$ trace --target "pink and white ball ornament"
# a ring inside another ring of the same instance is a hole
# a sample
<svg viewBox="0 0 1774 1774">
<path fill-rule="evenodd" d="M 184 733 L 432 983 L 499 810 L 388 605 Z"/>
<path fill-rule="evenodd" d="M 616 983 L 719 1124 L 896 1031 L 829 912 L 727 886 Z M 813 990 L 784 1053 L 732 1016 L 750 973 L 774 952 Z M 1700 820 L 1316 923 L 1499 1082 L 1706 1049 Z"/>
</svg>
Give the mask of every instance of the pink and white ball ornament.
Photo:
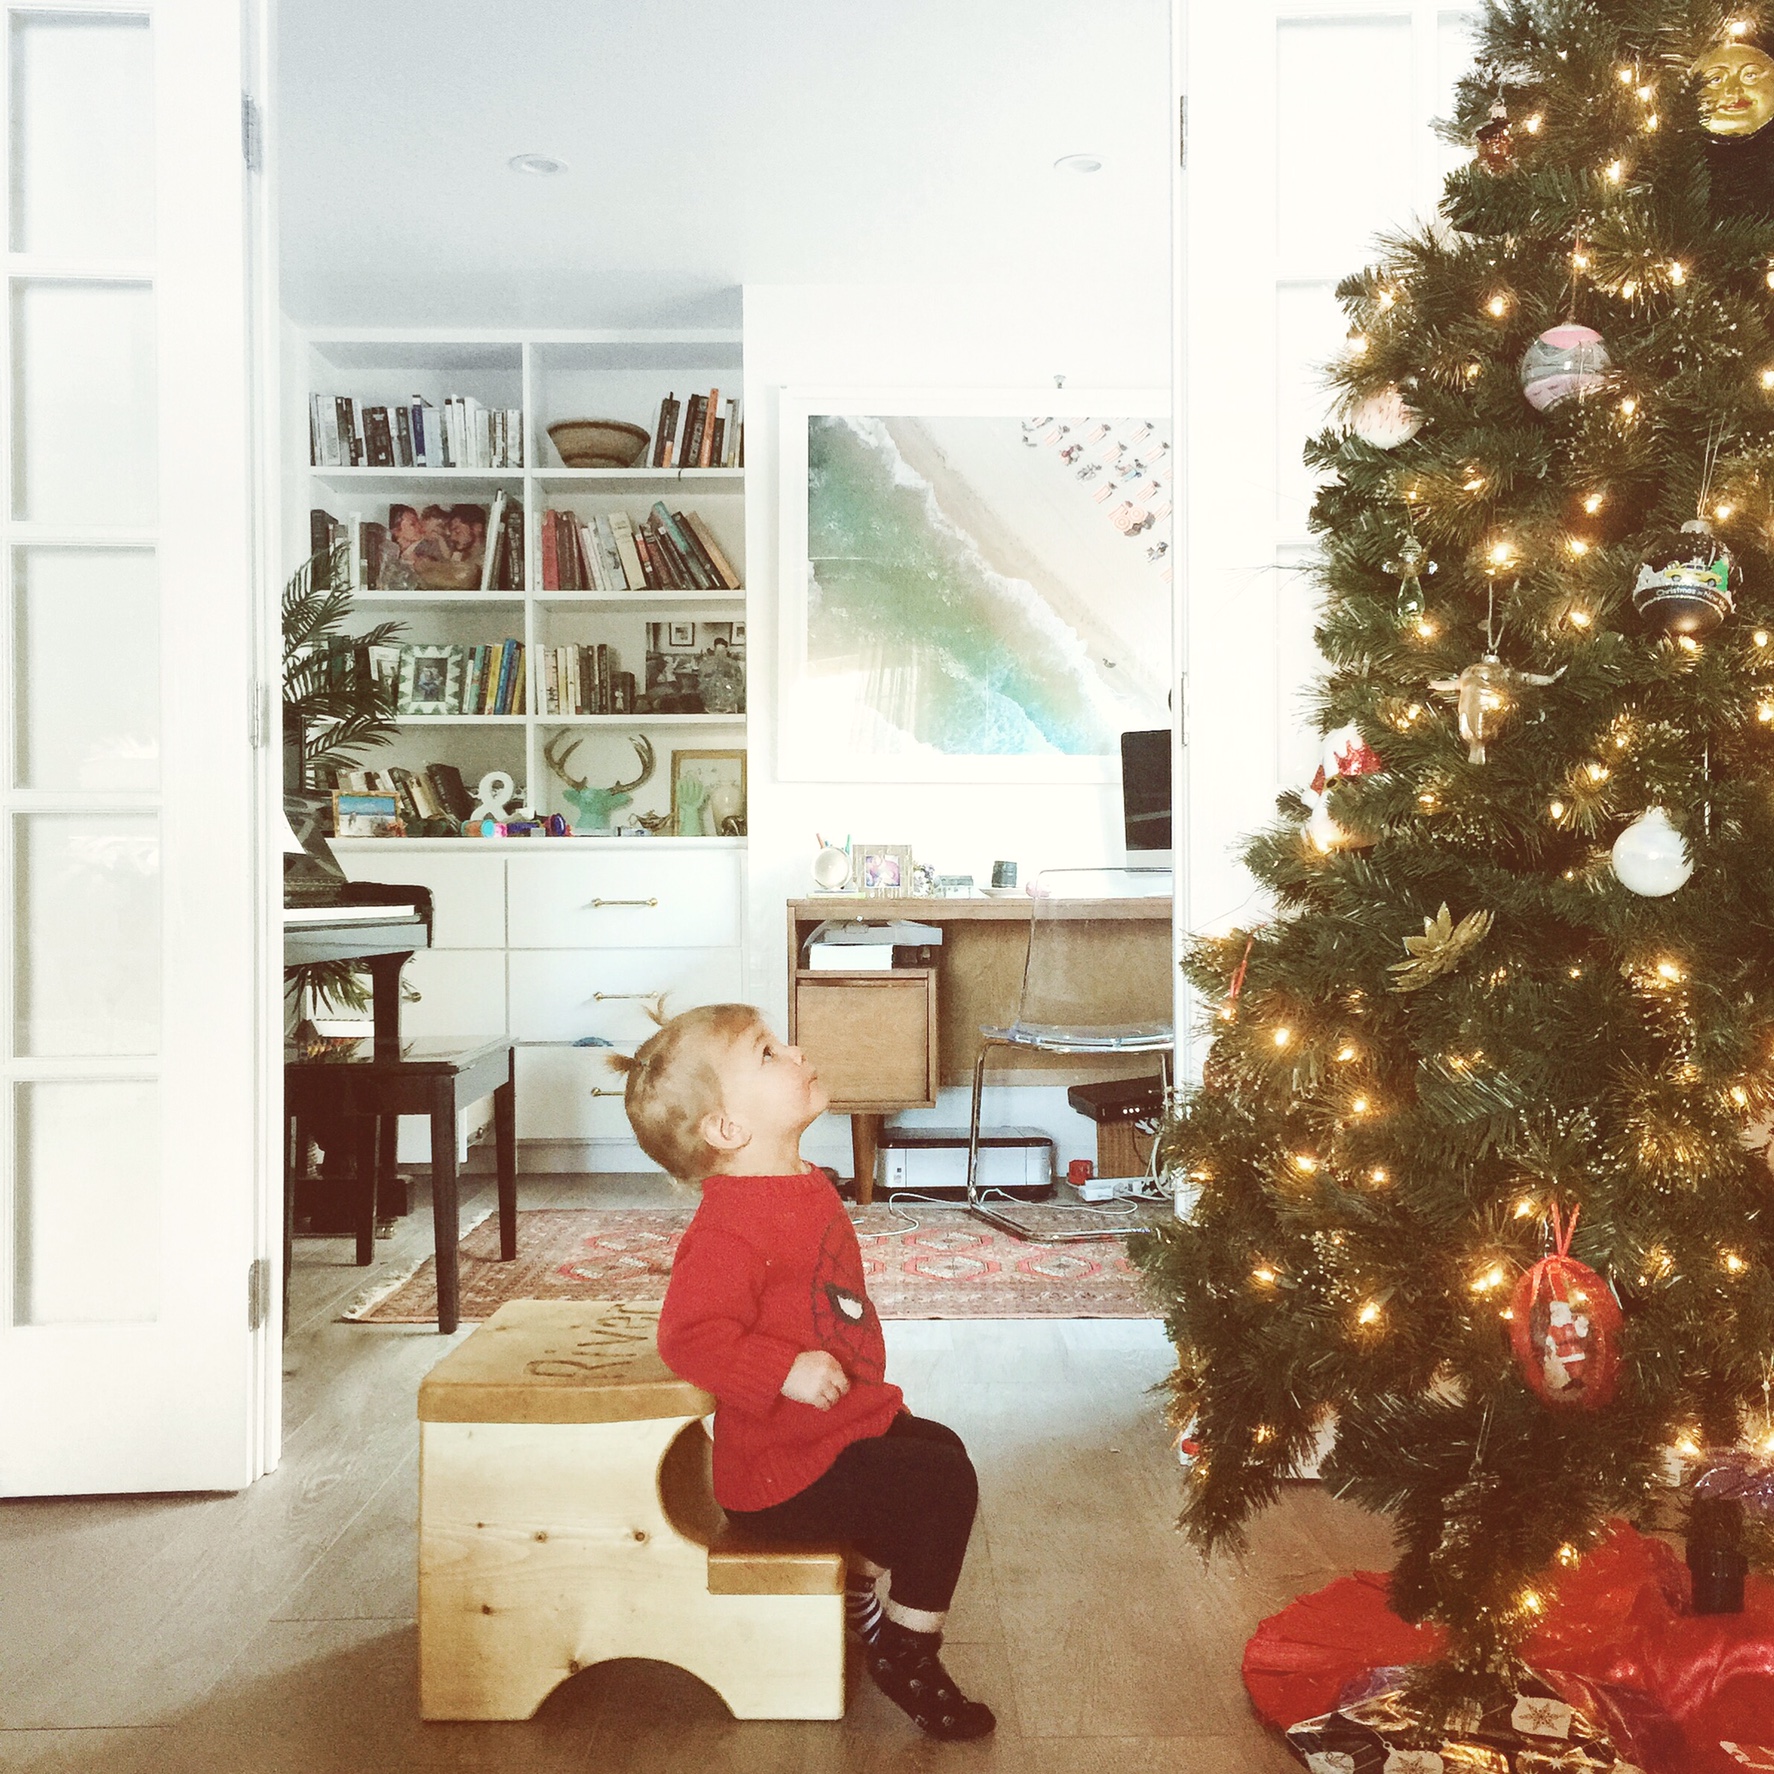
<svg viewBox="0 0 1774 1774">
<path fill-rule="evenodd" d="M 1575 396 L 1583 396 L 1601 387 L 1612 364 L 1602 336 L 1592 328 L 1575 323 L 1565 323 L 1544 331 L 1529 345 L 1520 362 L 1519 373 L 1523 394 L 1536 411 L 1547 412 Z"/>
<path fill-rule="evenodd" d="M 1375 448 L 1392 449 L 1412 439 L 1423 426 L 1423 417 L 1409 406 L 1397 385 L 1389 385 L 1357 403 L 1350 413 L 1350 429 L 1364 442 Z"/>
</svg>

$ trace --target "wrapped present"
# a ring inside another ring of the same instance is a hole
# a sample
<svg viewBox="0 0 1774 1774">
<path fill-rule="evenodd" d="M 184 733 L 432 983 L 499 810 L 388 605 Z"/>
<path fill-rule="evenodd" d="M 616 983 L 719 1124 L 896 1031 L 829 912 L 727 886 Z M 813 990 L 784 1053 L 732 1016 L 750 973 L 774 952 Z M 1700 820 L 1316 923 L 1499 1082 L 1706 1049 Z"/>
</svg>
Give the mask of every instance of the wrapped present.
<svg viewBox="0 0 1774 1774">
<path fill-rule="evenodd" d="M 1333 1712 L 1294 1725 L 1285 1733 L 1289 1747 L 1312 1774 L 1676 1774 L 1685 1768 L 1680 1731 L 1645 1695 L 1556 1672 L 1536 1673 L 1450 1728 L 1427 1725 L 1404 1685 L 1406 1669 L 1376 1669 L 1344 1695 Z"/>
</svg>

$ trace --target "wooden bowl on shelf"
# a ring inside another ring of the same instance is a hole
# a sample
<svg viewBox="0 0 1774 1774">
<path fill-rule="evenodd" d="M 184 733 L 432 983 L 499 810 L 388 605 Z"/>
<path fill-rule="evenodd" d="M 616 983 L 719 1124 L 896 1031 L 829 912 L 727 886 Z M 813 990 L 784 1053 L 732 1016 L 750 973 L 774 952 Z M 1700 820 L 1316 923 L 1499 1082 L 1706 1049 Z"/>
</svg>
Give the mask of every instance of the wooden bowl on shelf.
<svg viewBox="0 0 1774 1774">
<path fill-rule="evenodd" d="M 548 427 L 548 433 L 564 465 L 570 468 L 625 469 L 638 464 L 651 441 L 651 434 L 640 426 L 616 420 L 571 420 L 558 422 Z"/>
</svg>

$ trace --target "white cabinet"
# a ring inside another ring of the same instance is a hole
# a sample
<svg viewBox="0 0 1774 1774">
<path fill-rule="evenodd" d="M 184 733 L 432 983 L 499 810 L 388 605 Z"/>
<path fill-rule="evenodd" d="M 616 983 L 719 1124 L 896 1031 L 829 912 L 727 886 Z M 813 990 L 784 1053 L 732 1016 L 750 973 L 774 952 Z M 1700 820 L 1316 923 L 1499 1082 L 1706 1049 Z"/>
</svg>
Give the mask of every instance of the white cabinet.
<svg viewBox="0 0 1774 1774">
<path fill-rule="evenodd" d="M 623 1081 L 608 1065 L 609 1048 L 571 1045 L 590 1035 L 631 1053 L 654 1029 L 647 1007 L 661 997 L 667 1015 L 695 1005 L 744 999 L 740 844 L 734 841 L 604 840 L 442 841 L 342 841 L 335 846 L 351 880 L 426 885 L 434 893 L 434 947 L 415 953 L 404 973 L 403 1033 L 430 1036 L 511 1034 L 517 1042 L 517 1133 L 520 1142 L 552 1142 L 556 1150 L 529 1154 L 532 1169 L 632 1168 L 637 1161 L 623 1105 Z M 409 1118 L 402 1126 L 401 1161 L 428 1161 L 425 1124 Z"/>
</svg>

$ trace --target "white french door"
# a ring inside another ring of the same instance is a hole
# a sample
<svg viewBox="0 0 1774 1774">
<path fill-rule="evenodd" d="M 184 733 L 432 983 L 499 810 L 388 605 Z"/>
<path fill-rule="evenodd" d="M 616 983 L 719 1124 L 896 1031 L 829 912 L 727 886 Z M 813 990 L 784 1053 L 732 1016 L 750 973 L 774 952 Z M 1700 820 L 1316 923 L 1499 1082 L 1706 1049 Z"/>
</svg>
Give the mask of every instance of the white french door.
<svg viewBox="0 0 1774 1774">
<path fill-rule="evenodd" d="M 255 756 L 249 736 L 256 649 L 241 0 L 158 0 L 100 5 L 4 6 L 7 277 L 3 360 L 5 662 L 12 700 L 0 733 L 0 859 L 12 911 L 3 969 L 6 1074 L 0 1116 L 0 1495 L 241 1487 L 260 1471 L 261 1361 L 270 1274 L 250 1271 L 261 1230 L 255 1011 L 264 945 L 257 906 Z"/>
<path fill-rule="evenodd" d="M 1240 837 L 1270 820 L 1277 792 L 1308 783 L 1320 749 L 1301 696 L 1320 666 L 1312 638 L 1314 592 L 1302 567 L 1312 548 L 1306 524 L 1312 481 L 1300 458 L 1304 441 L 1324 427 L 1329 405 L 1318 369 L 1338 351 L 1347 327 L 1333 295 L 1335 283 L 1370 260 L 1375 233 L 1433 215 L 1444 176 L 1459 155 L 1434 138 L 1431 120 L 1450 111 L 1453 86 L 1472 60 L 1469 8 L 1377 1 L 1175 0 L 1187 110 L 1187 166 L 1181 177 L 1179 428 L 1185 452 L 1180 623 L 1187 687 L 1179 885 L 1192 929 L 1223 929 L 1265 915 L 1234 852 Z"/>
</svg>

